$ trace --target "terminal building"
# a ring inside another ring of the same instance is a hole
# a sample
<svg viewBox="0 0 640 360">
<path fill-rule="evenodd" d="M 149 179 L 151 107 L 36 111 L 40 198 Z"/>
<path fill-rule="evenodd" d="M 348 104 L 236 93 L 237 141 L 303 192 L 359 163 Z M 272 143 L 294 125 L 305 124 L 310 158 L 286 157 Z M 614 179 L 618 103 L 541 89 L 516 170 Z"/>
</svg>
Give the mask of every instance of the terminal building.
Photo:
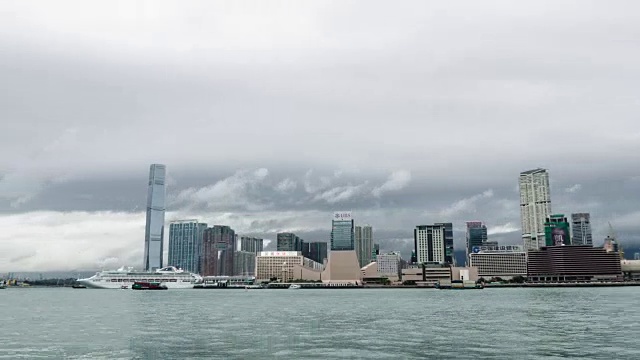
<svg viewBox="0 0 640 360">
<path fill-rule="evenodd" d="M 551 246 L 543 247 L 539 250 L 529 250 L 528 255 L 528 263 L 527 276 L 529 282 L 551 282 L 609 280 L 620 280 L 622 276 L 621 264 L 619 254 L 615 252 L 608 252 L 604 249 L 585 245 L 566 245 L 564 246 Z"/>
<path fill-rule="evenodd" d="M 262 251 L 256 258 L 256 263 L 255 267 L 256 275 L 256 280 L 260 282 L 269 281 L 273 278 L 279 279 L 283 282 L 289 282 L 298 279 L 306 279 L 305 274 L 303 269 L 322 271 L 323 265 L 310 259 L 304 257 L 300 251 Z"/>
<path fill-rule="evenodd" d="M 495 245 L 493 246 L 477 246 L 473 248 L 469 256 L 470 266 L 478 269 L 478 276 L 485 279 L 500 278 L 507 280 L 511 279 L 517 276 L 527 276 L 527 254 L 521 245 L 505 245 L 499 246 Z"/>
</svg>

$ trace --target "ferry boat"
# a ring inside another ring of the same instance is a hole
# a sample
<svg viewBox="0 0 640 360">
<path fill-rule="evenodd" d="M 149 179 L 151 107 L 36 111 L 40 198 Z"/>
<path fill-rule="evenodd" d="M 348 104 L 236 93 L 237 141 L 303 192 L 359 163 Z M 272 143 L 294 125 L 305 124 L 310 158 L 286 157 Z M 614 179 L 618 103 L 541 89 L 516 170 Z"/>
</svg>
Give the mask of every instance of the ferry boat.
<svg viewBox="0 0 640 360">
<path fill-rule="evenodd" d="M 94 276 L 83 279 L 78 279 L 77 282 L 89 288 L 114 289 L 130 288 L 135 282 L 161 283 L 165 285 L 170 289 L 189 289 L 193 288 L 194 283 L 201 281 L 202 279 L 199 275 L 187 272 L 172 266 L 168 266 L 157 270 L 154 272 L 141 272 L 135 271 L 130 267 L 127 268 L 123 267 L 117 270 L 97 272 Z"/>
<path fill-rule="evenodd" d="M 130 287 L 134 290 L 167 290 L 168 288 L 167 286 L 161 283 L 149 282 L 136 282 Z"/>
</svg>

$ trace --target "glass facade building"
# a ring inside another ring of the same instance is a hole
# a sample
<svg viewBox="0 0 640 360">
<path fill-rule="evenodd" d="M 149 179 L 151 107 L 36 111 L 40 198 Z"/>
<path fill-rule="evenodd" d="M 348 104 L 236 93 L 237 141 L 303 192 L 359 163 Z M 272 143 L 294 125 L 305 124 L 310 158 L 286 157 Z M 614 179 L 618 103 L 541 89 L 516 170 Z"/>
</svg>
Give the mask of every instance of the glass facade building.
<svg viewBox="0 0 640 360">
<path fill-rule="evenodd" d="M 479 221 L 471 221 L 466 223 L 466 261 L 469 262 L 469 255 L 473 253 L 473 248 L 478 247 L 484 245 L 487 241 L 487 229 L 485 225 Z"/>
<path fill-rule="evenodd" d="M 302 252 L 304 245 L 304 240 L 292 233 L 277 233 L 277 243 L 276 245 L 277 251 L 298 251 Z"/>
<path fill-rule="evenodd" d="M 368 225 L 363 226 L 355 226 L 355 248 L 357 255 L 360 267 L 364 267 L 377 257 L 373 256 L 373 248 L 372 227 Z"/>
<path fill-rule="evenodd" d="M 332 221 L 332 228 L 330 240 L 331 244 L 331 251 L 336 251 L 355 250 L 354 241 L 355 243 L 354 223 L 350 212 L 336 212 Z"/>
<path fill-rule="evenodd" d="M 575 213 L 571 215 L 572 223 L 572 245 L 593 245 L 592 235 L 592 231 L 590 223 L 590 213 Z"/>
<path fill-rule="evenodd" d="M 198 222 L 197 220 L 183 220 L 170 223 L 169 228 L 169 242 L 168 265 L 174 266 L 193 273 L 201 273 L 200 265 L 202 248 L 203 231 L 207 228 L 207 224 Z"/>
<path fill-rule="evenodd" d="M 148 271 L 153 271 L 163 267 L 163 250 L 166 190 L 165 185 L 166 169 L 165 165 L 157 164 L 150 165 L 150 172 L 148 186 L 148 191 L 146 215 L 144 261 L 143 268 Z"/>
</svg>

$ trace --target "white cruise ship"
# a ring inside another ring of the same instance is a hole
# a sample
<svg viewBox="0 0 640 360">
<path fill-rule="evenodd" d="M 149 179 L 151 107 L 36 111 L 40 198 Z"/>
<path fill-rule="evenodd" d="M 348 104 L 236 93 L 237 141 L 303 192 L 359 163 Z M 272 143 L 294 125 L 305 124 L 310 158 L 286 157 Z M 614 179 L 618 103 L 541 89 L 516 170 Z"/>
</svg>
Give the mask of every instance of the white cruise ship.
<svg viewBox="0 0 640 360">
<path fill-rule="evenodd" d="M 131 288 L 134 282 L 157 282 L 162 283 L 170 289 L 181 288 L 193 288 L 194 282 L 199 282 L 203 279 L 199 275 L 187 272 L 172 266 L 168 266 L 153 272 L 138 272 L 133 270 L 133 268 L 121 268 L 117 270 L 97 272 L 94 276 L 83 279 L 78 279 L 77 282 L 89 288 L 112 289 L 120 289 L 124 287 Z"/>
</svg>

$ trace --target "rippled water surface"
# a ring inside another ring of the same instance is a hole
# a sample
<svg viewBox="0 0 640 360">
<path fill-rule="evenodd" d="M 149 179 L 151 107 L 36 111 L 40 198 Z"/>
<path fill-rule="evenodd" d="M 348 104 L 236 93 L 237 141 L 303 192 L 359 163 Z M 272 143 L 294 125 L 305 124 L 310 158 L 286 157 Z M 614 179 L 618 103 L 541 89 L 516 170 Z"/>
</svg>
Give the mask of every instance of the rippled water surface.
<svg viewBox="0 0 640 360">
<path fill-rule="evenodd" d="M 478 359 L 483 358 L 508 359 L 569 358 L 598 359 L 640 359 L 640 288 L 551 289 L 487 289 L 476 291 L 454 291 L 414 289 L 292 290 L 181 290 L 155 291 L 105 290 L 58 288 L 10 289 L 0 290 L 0 358 L 95 359 L 336 359 Z"/>
</svg>

